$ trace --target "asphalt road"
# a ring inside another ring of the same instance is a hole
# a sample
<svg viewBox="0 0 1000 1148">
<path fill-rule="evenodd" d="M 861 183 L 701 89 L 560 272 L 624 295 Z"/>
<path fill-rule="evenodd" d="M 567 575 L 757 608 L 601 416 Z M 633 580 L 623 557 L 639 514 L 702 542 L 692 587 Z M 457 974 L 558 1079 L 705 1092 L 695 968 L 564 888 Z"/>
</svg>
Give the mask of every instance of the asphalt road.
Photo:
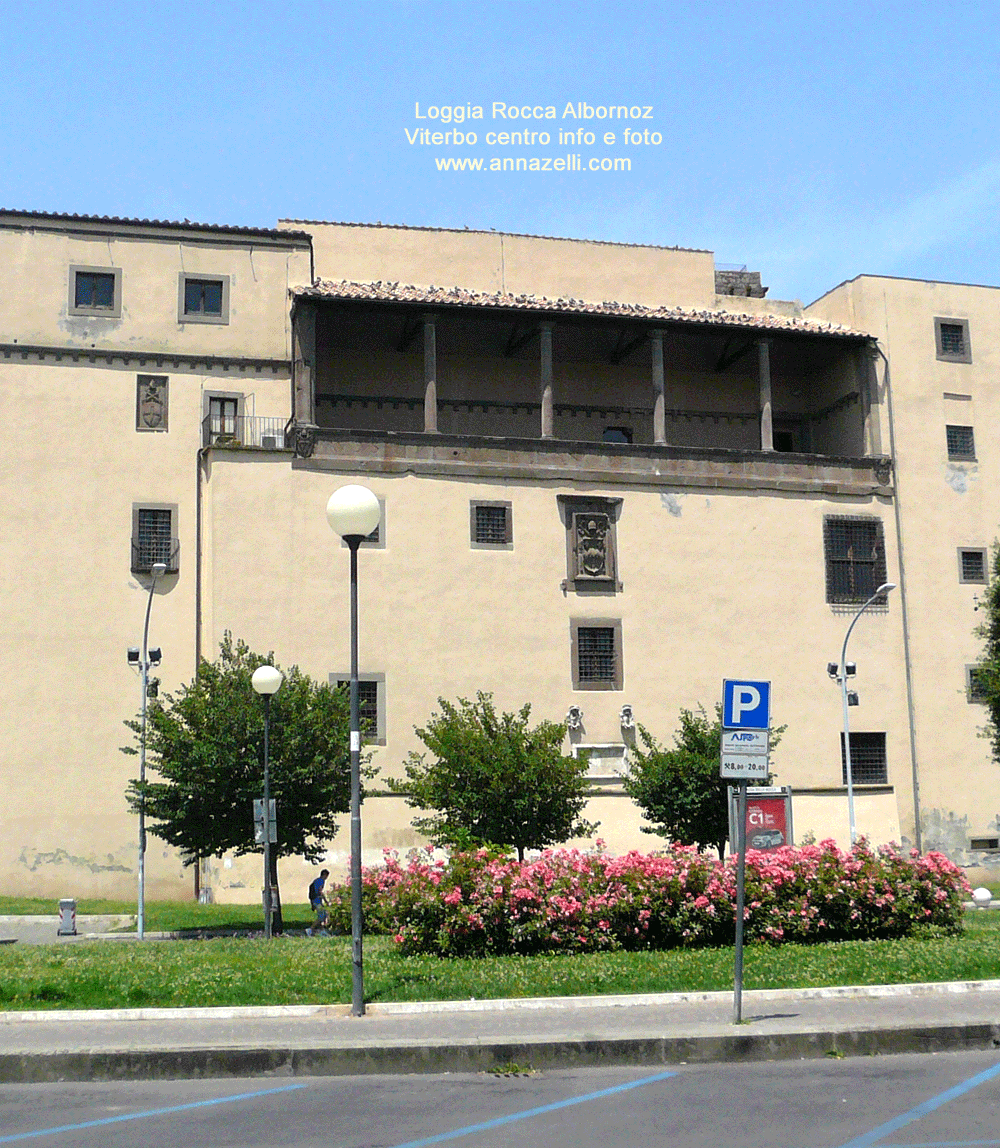
<svg viewBox="0 0 1000 1148">
<path fill-rule="evenodd" d="M 995 1051 L 840 1060 L 685 1066 L 672 1070 L 586 1069 L 504 1077 L 488 1075 L 391 1076 L 124 1083 L 9 1085 L 0 1090 L 0 1144 L 176 1148 L 304 1146 L 330 1148 L 415 1148 L 449 1142 L 460 1148 L 614 1148 L 620 1145 L 679 1148 L 949 1148 L 1000 1145 L 1000 1057 Z"/>
</svg>

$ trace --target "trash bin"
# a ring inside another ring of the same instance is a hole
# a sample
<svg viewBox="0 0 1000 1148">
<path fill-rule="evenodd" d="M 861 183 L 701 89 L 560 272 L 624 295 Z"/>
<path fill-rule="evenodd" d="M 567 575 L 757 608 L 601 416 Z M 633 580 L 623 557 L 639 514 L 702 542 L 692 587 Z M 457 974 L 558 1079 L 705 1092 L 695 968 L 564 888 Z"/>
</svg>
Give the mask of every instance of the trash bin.
<svg viewBox="0 0 1000 1148">
<path fill-rule="evenodd" d="M 77 903 L 75 899 L 67 898 L 59 900 L 59 922 L 57 936 L 72 936 L 77 935 L 76 922 L 76 911 Z"/>
</svg>

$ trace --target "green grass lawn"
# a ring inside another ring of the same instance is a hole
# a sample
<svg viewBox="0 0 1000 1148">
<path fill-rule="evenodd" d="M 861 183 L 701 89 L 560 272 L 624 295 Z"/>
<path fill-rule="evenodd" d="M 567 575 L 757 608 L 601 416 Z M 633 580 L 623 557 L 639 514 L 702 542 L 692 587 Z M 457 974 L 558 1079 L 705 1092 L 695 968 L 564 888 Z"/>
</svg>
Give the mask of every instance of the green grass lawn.
<svg viewBox="0 0 1000 1148">
<path fill-rule="evenodd" d="M 286 938 L 266 942 L 255 938 L 130 942 L 99 941 L 38 947 L 0 946 L 0 1009 L 38 1009 L 245 1005 L 350 1002 L 351 986 L 349 939 Z M 366 997 L 370 1002 L 650 992 L 726 990 L 732 987 L 733 949 L 446 960 L 430 957 L 400 957 L 387 937 L 366 940 Z M 815 945 L 749 946 L 745 958 L 745 985 L 747 989 L 1000 978 L 1000 912 L 969 912 L 965 932 L 957 937 L 840 943 Z"/>
</svg>

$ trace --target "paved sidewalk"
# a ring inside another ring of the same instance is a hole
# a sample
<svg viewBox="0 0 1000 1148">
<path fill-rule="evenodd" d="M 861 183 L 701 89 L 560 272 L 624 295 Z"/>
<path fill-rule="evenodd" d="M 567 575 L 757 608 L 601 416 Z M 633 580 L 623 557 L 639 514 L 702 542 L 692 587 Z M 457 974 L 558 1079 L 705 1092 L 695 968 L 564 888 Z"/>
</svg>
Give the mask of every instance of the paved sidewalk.
<svg viewBox="0 0 1000 1148">
<path fill-rule="evenodd" d="M 789 1059 L 1000 1047 L 1000 980 L 949 984 L 746 992 L 741 1027 L 732 1024 L 732 993 L 720 993 L 370 1005 L 366 1017 L 349 1017 L 347 1006 L 280 1006 L 256 1008 L 0 1013 L 0 1082 L 33 1081 L 483 1071 L 507 1064 L 548 1068 L 594 1065 Z"/>
</svg>

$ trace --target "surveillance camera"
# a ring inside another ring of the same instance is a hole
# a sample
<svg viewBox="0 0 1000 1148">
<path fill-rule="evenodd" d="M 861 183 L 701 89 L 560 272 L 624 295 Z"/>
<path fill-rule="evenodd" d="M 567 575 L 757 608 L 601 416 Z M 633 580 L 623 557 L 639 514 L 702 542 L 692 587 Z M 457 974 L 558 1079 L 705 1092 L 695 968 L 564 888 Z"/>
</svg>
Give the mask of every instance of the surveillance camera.
<svg viewBox="0 0 1000 1148">
<path fill-rule="evenodd" d="M 159 647 L 149 649 L 149 660 L 151 665 L 155 666 L 159 664 L 162 657 L 162 651 Z"/>
<path fill-rule="evenodd" d="M 140 657 L 140 650 L 136 647 L 129 647 L 127 650 L 127 664 L 134 665 L 138 664 Z"/>
</svg>

